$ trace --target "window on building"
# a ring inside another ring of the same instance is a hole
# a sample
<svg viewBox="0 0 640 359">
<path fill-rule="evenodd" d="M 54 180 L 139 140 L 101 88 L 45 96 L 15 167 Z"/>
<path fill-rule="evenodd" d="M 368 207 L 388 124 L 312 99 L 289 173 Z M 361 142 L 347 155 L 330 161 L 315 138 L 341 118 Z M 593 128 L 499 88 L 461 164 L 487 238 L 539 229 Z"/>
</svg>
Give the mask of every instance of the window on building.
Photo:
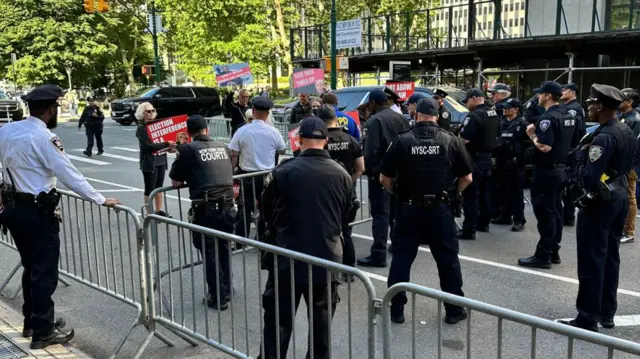
<svg viewBox="0 0 640 359">
<path fill-rule="evenodd" d="M 488 10 L 489 10 L 489 14 L 492 14 L 493 12 L 493 7 L 489 7 Z"/>
<path fill-rule="evenodd" d="M 509 19 L 508 23 L 508 27 L 513 27 L 513 19 Z"/>
<path fill-rule="evenodd" d="M 519 22 L 518 24 L 519 19 L 517 17 L 514 22 L 514 26 L 516 27 L 519 26 Z"/>
<path fill-rule="evenodd" d="M 485 29 L 486 31 L 487 23 L 485 22 L 483 22 L 483 27 L 482 25 L 484 31 Z"/>
<path fill-rule="evenodd" d="M 445 14 L 445 20 L 448 20 L 449 18 L 448 14 L 449 16 L 449 14 L 447 11 Z"/>
<path fill-rule="evenodd" d="M 508 4 L 505 4 L 503 7 L 503 12 L 507 12 L 508 10 Z"/>
<path fill-rule="evenodd" d="M 467 30 L 467 25 L 463 25 L 463 32 L 466 32 Z"/>
<path fill-rule="evenodd" d="M 454 18 L 458 18 L 458 11 L 454 11 Z"/>
<path fill-rule="evenodd" d="M 465 9 L 463 13 L 463 17 L 466 18 L 468 14 L 467 10 Z"/>
<path fill-rule="evenodd" d="M 483 9 L 484 8 L 480 7 L 478 9 L 478 15 L 482 15 L 483 11 Z"/>
<path fill-rule="evenodd" d="M 521 10 L 525 10 L 525 2 L 521 2 Z"/>
<path fill-rule="evenodd" d="M 520 20 L 520 26 L 524 26 L 525 24 L 524 17 L 521 17 Z"/>
<path fill-rule="evenodd" d="M 436 21 L 439 21 L 440 19 L 440 15 L 438 12 L 436 15 Z"/>
<path fill-rule="evenodd" d="M 514 5 L 512 2 L 510 5 L 510 11 L 514 11 Z"/>
<path fill-rule="evenodd" d="M 493 26 L 493 22 L 489 22 L 488 25 L 489 23 L 489 30 L 492 30 Z"/>
</svg>

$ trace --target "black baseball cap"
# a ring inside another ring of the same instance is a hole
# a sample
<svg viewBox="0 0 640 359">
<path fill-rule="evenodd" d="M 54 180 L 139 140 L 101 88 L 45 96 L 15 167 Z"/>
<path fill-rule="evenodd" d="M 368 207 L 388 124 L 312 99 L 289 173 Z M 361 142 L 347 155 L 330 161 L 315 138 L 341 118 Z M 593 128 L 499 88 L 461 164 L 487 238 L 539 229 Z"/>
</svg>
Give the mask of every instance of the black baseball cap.
<svg viewBox="0 0 640 359">
<path fill-rule="evenodd" d="M 318 117 L 314 116 L 310 116 L 303 119 L 300 125 L 298 133 L 301 138 L 316 139 L 326 139 L 328 136 L 328 129 L 327 125 L 323 120 Z"/>
<path fill-rule="evenodd" d="M 548 93 L 555 96 L 561 96 L 563 87 L 558 83 L 554 81 L 546 81 L 541 84 L 539 88 L 533 89 L 536 94 Z"/>
<path fill-rule="evenodd" d="M 405 104 L 417 104 L 418 102 L 426 97 L 424 94 L 420 93 L 414 93 L 406 100 Z"/>
<path fill-rule="evenodd" d="M 504 91 L 512 92 L 511 91 L 511 89 L 509 85 L 502 83 L 496 83 L 493 87 L 489 89 L 489 92 Z"/>
<path fill-rule="evenodd" d="M 578 91 L 578 88 L 576 84 L 574 83 L 569 83 L 562 86 L 563 89 L 567 89 L 576 92 Z"/>
<path fill-rule="evenodd" d="M 434 99 L 434 98 L 431 97 L 422 99 L 417 103 L 416 112 L 419 113 L 432 116 L 438 116 L 440 107 L 439 103 Z"/>
<path fill-rule="evenodd" d="M 386 93 L 384 91 L 380 90 L 373 90 L 369 95 L 369 103 L 384 104 L 388 103 L 388 98 Z"/>
<path fill-rule="evenodd" d="M 317 117 L 326 122 L 334 120 L 337 118 L 336 112 L 333 107 L 332 105 L 322 105 L 317 111 Z"/>
<path fill-rule="evenodd" d="M 484 94 L 480 89 L 476 88 L 471 88 L 473 89 L 468 90 L 466 95 L 464 99 L 463 98 L 463 103 L 466 103 L 470 98 L 479 97 L 484 97 Z"/>
<path fill-rule="evenodd" d="M 518 108 L 518 110 L 521 106 L 521 104 L 520 100 L 512 98 L 509 98 L 508 100 L 503 103 L 503 108 L 507 109 L 514 108 Z"/>
<path fill-rule="evenodd" d="M 195 133 L 207 128 L 207 121 L 203 116 L 199 115 L 191 115 L 187 120 L 187 131 L 191 133 Z"/>
</svg>

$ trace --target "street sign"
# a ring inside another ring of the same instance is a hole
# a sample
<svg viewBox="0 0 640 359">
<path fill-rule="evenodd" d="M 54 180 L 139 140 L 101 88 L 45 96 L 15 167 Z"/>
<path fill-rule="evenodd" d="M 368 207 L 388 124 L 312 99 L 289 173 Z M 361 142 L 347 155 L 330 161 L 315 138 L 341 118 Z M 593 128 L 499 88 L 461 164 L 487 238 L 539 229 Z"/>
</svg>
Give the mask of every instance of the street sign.
<svg viewBox="0 0 640 359">
<path fill-rule="evenodd" d="M 158 33 L 166 31 L 167 30 L 163 28 L 161 14 L 160 14 L 156 12 L 155 15 L 155 21 L 154 23 L 153 13 L 149 13 L 148 16 L 148 27 L 151 31 L 153 34 L 154 29 L 154 25 L 156 28 L 155 32 Z"/>
<path fill-rule="evenodd" d="M 394 81 L 405 81 L 409 82 L 412 81 L 411 74 L 411 61 L 389 61 L 389 80 Z"/>
<path fill-rule="evenodd" d="M 352 19 L 354 20 L 340 21 L 336 23 L 336 49 L 360 48 L 362 45 L 362 34 L 361 19 Z"/>
</svg>

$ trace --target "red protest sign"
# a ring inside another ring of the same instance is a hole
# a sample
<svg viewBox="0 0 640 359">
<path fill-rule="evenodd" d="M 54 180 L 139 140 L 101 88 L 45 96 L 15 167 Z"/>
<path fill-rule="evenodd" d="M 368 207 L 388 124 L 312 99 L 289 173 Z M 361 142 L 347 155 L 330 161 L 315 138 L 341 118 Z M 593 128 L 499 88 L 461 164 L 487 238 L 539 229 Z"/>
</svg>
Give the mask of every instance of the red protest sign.
<svg viewBox="0 0 640 359">
<path fill-rule="evenodd" d="M 158 120 L 147 124 L 146 127 L 148 135 L 153 143 L 160 143 L 172 141 L 176 142 L 179 136 L 182 138 L 187 137 L 188 141 L 192 139 L 188 136 L 187 129 L 187 115 L 180 115 L 177 116 Z M 159 155 L 165 153 L 170 149 L 166 148 L 161 150 L 152 153 L 155 155 Z"/>
<path fill-rule="evenodd" d="M 240 194 L 240 183 L 233 183 L 234 200 L 235 199 L 237 199 Z"/>
<path fill-rule="evenodd" d="M 345 113 L 345 114 L 353 118 L 356 123 L 358 127 L 360 127 L 359 112 L 356 110 L 348 112 Z"/>
<path fill-rule="evenodd" d="M 415 82 L 397 82 L 387 81 L 385 86 L 388 87 L 399 95 L 399 100 L 404 101 L 410 97 L 414 93 L 415 87 Z"/>
<path fill-rule="evenodd" d="M 299 127 L 300 123 L 296 123 L 289 126 L 288 139 L 289 137 L 290 146 L 293 152 L 294 152 L 300 149 L 300 145 L 298 135 Z"/>
</svg>

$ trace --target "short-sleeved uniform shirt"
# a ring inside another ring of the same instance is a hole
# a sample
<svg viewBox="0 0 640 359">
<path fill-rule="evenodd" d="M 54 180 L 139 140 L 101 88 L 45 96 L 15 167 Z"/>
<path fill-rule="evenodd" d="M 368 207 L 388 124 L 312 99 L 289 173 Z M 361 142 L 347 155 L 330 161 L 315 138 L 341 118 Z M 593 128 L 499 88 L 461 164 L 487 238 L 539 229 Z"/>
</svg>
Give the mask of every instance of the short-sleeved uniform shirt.
<svg viewBox="0 0 640 359">
<path fill-rule="evenodd" d="M 285 149 L 286 145 L 284 139 L 278 130 L 274 127 L 267 125 L 263 120 L 254 120 L 250 123 L 246 124 L 238 129 L 228 146 L 233 151 L 239 152 L 239 166 L 243 171 L 252 172 L 274 169 L 275 165 L 276 153 Z"/>
</svg>

